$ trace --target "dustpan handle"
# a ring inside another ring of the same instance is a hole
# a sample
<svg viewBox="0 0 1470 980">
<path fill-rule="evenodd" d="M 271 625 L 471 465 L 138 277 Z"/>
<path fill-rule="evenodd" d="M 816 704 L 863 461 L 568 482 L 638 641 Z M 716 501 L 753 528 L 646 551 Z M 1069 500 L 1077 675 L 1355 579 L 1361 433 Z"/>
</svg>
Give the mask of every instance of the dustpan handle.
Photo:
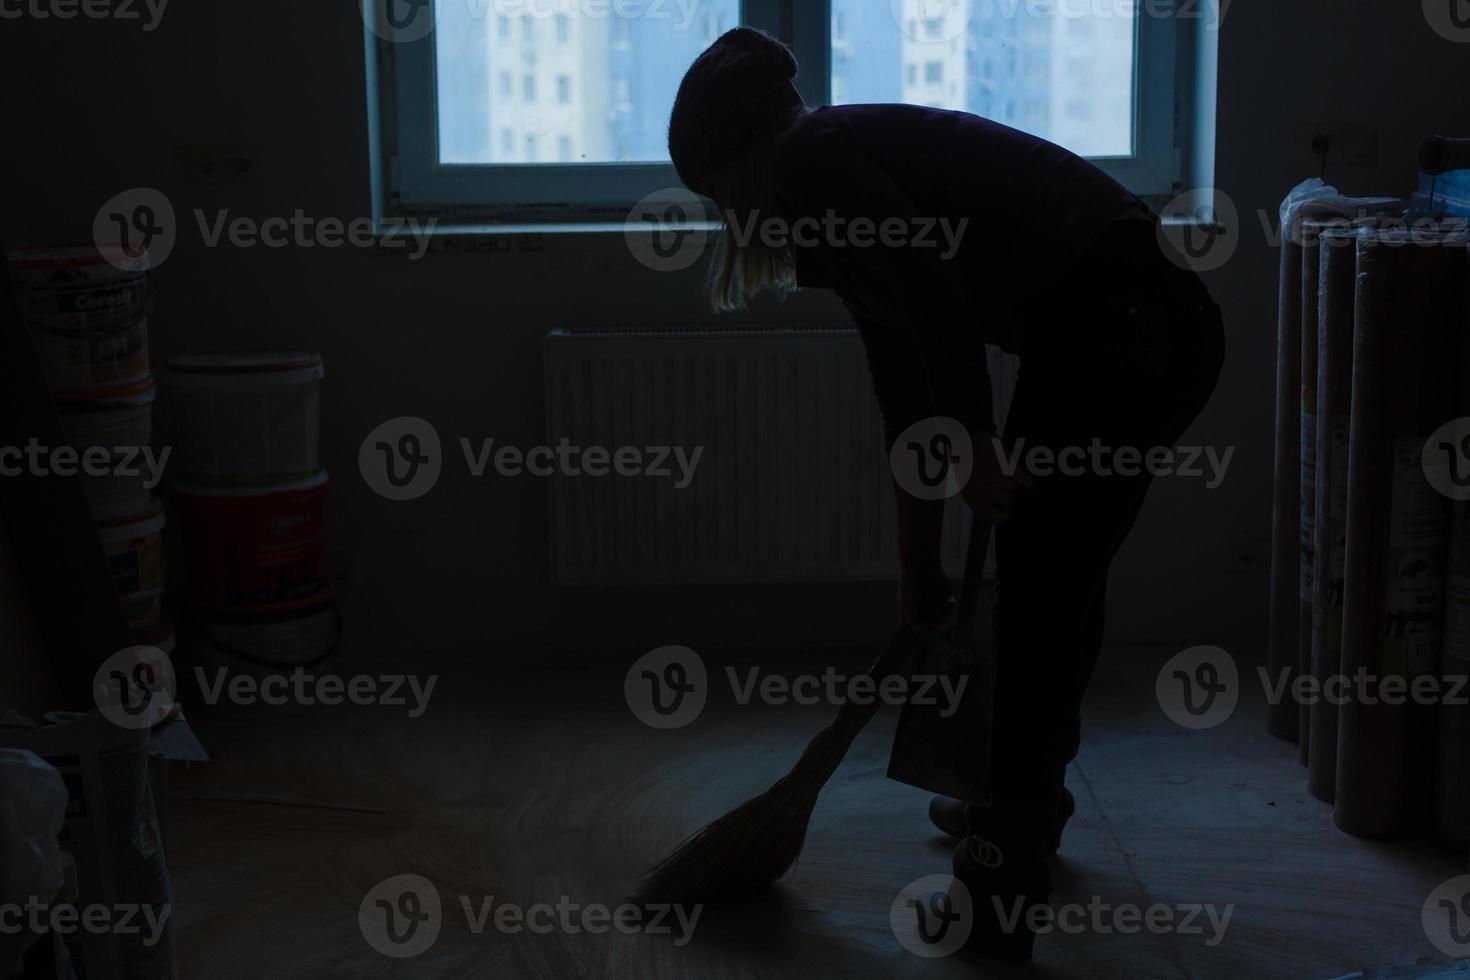
<svg viewBox="0 0 1470 980">
<path fill-rule="evenodd" d="M 971 514 L 971 525 L 958 604 L 956 635 L 961 638 L 971 637 L 982 586 L 992 530 L 990 525 Z"/>
</svg>

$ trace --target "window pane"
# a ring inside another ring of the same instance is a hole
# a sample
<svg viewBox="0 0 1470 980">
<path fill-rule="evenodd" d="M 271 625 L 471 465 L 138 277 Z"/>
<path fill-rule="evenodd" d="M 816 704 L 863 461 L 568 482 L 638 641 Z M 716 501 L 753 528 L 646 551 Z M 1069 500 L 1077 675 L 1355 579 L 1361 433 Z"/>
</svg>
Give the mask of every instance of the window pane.
<svg viewBox="0 0 1470 980">
<path fill-rule="evenodd" d="M 1137 4 L 1126 0 L 1061 0 L 1046 5 L 1017 0 L 832 0 L 832 100 L 834 104 L 901 102 L 965 110 L 1050 140 L 1086 156 L 1124 156 L 1133 153 L 1133 90 Z"/>
<path fill-rule="evenodd" d="M 445 163 L 484 164 L 643 162 L 665 162 L 667 123 L 679 81 L 693 59 L 723 32 L 739 24 L 740 0 L 701 0 L 696 4 L 660 3 L 628 4 L 620 15 L 619 4 L 520 0 L 436 0 L 436 45 L 440 160 Z"/>
</svg>

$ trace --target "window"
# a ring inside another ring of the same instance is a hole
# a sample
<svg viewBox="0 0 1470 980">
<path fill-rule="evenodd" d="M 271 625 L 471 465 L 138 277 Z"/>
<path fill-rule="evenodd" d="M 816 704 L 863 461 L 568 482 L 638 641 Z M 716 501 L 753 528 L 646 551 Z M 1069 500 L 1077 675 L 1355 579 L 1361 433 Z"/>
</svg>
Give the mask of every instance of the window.
<svg viewBox="0 0 1470 980">
<path fill-rule="evenodd" d="M 1141 194 L 1172 189 L 1175 157 L 1175 47 L 1191 28 L 1174 17 L 1158 15 L 1159 3 L 1031 4 L 997 0 L 702 0 L 698 5 L 646 4 L 635 17 L 609 6 L 601 16 L 548 16 L 529 5 L 510 15 L 480 0 L 431 0 L 435 29 L 400 41 L 369 34 L 374 82 L 381 106 L 376 136 L 385 158 L 380 172 L 386 207 L 491 208 L 504 215 L 536 202 L 535 220 L 611 214 L 656 190 L 679 186 L 666 152 L 667 122 L 677 85 L 688 65 L 717 33 L 738 22 L 792 34 L 802 69 L 797 81 L 809 103 L 920 102 L 976 112 L 1037 133 L 1099 162 Z M 1178 115 L 1185 134 L 1194 121 L 1186 110 Z"/>
</svg>

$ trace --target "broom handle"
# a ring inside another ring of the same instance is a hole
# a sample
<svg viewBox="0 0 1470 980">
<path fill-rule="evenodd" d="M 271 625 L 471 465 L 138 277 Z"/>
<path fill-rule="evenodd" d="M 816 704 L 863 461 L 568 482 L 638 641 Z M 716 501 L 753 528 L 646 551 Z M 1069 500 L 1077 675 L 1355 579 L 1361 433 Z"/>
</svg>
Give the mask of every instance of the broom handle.
<svg viewBox="0 0 1470 980">
<path fill-rule="evenodd" d="M 820 787 L 837 768 L 852 742 L 877 712 L 880 699 L 874 695 L 862 703 L 850 699 L 842 705 L 828 731 L 840 738 L 840 751 L 832 752 L 832 745 L 819 736 L 808 747 L 794 771 L 808 771 L 807 765 Z M 960 637 L 968 637 L 974 620 L 991 536 L 991 526 L 974 518 L 968 542 L 957 629 Z M 900 626 L 869 670 L 873 693 L 890 676 L 907 670 L 912 652 L 925 641 L 923 637 L 905 624 Z M 817 751 L 827 760 L 827 764 L 815 766 Z"/>
</svg>

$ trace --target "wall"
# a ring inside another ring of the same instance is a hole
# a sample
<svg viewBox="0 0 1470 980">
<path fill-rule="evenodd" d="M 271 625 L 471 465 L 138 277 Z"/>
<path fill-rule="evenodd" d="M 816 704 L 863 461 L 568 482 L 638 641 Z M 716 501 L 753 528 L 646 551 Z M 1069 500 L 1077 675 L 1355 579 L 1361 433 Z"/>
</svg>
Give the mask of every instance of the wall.
<svg viewBox="0 0 1470 980">
<path fill-rule="evenodd" d="M 406 260 L 354 250 L 205 248 L 191 218 L 194 208 L 255 216 L 358 217 L 370 209 L 361 24 L 346 1 L 288 5 L 201 3 L 170 5 L 152 33 L 133 23 L 23 19 L 3 24 L 0 79 L 7 94 L 7 131 L 0 159 L 8 195 L 0 238 L 7 243 L 89 236 L 92 215 L 111 194 L 142 184 L 165 190 L 186 222 L 184 237 L 157 277 L 156 360 L 178 351 L 282 347 L 320 349 L 328 363 L 323 419 L 328 464 L 336 479 L 330 506 L 332 560 L 353 635 L 385 651 L 452 651 L 516 660 L 526 654 L 565 657 L 672 642 L 803 644 L 871 640 L 892 624 L 891 587 L 842 585 L 610 594 L 556 591 L 546 585 L 545 487 L 531 481 L 472 480 L 459 469 L 417 503 L 390 503 L 373 496 L 356 473 L 357 445 L 378 422 L 407 413 L 431 419 L 444 437 L 489 436 L 524 445 L 542 438 L 541 337 L 555 327 L 706 325 L 699 271 L 655 277 L 630 258 L 619 237 L 546 241 L 540 251 Z M 1254 641 L 1263 637 L 1269 502 L 1275 259 L 1253 214 L 1273 211 L 1286 189 L 1318 168 L 1307 147 L 1311 126 L 1333 120 L 1371 124 L 1383 132 L 1378 158 L 1334 174 L 1352 191 L 1399 191 L 1411 185 L 1417 141 L 1434 131 L 1470 132 L 1470 107 L 1462 97 L 1470 46 L 1450 44 L 1428 29 L 1417 4 L 1367 5 L 1236 0 L 1221 33 L 1217 178 L 1246 217 L 1238 256 L 1211 280 L 1230 320 L 1230 356 L 1218 396 L 1189 440 L 1238 447 L 1229 483 L 1213 493 L 1188 480 L 1158 486 L 1140 530 L 1119 560 L 1112 590 L 1114 636 L 1184 643 Z M 184 178 L 179 148 L 209 142 L 241 143 L 259 161 L 258 176 L 242 184 L 213 186 Z M 832 322 L 840 311 L 824 296 L 802 296 L 780 307 L 770 302 L 731 322 Z"/>
</svg>

